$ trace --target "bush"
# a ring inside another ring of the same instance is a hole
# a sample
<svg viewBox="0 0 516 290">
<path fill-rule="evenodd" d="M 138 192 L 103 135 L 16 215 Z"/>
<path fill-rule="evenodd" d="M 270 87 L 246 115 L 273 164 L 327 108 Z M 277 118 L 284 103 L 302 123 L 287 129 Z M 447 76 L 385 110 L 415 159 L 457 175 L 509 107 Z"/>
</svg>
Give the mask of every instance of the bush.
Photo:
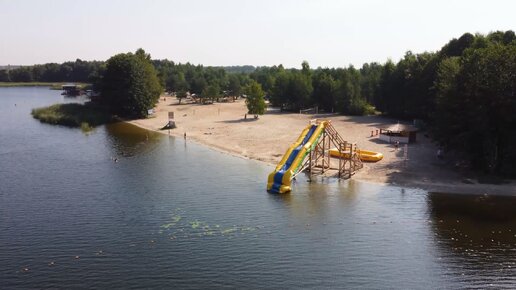
<svg viewBox="0 0 516 290">
<path fill-rule="evenodd" d="M 44 123 L 55 124 L 71 127 L 78 127 L 85 128 L 98 126 L 110 122 L 112 119 L 111 115 L 103 109 L 90 103 L 84 104 L 68 103 L 70 104 L 58 104 L 47 107 L 33 109 L 31 113 L 33 117 Z"/>
<path fill-rule="evenodd" d="M 375 114 L 375 108 L 364 100 L 362 99 L 357 99 L 359 100 L 354 100 L 354 102 L 352 102 L 344 113 L 352 115 L 370 115 Z"/>
</svg>

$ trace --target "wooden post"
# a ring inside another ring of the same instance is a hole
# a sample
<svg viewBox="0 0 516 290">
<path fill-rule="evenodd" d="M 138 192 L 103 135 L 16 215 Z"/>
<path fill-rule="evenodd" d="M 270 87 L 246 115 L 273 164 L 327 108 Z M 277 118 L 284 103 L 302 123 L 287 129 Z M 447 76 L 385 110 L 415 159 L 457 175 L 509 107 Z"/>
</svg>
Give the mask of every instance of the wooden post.
<svg viewBox="0 0 516 290">
<path fill-rule="evenodd" d="M 324 173 L 325 171 L 325 165 L 324 152 L 326 141 L 326 134 L 323 135 L 323 141 L 322 139 L 323 143 L 322 145 L 323 150 L 322 155 L 323 153 L 322 160 L 322 167 L 321 172 Z"/>
<path fill-rule="evenodd" d="M 408 144 L 405 144 L 404 149 L 404 166 L 408 165 L 407 164 L 408 158 Z"/>
<path fill-rule="evenodd" d="M 350 151 L 351 149 L 350 153 L 349 158 L 350 156 L 349 162 L 350 168 L 349 173 L 349 177 L 351 177 L 351 175 L 355 168 L 355 162 L 353 158 L 354 157 L 354 153 L 356 148 L 354 143 L 352 143 L 351 146 Z"/>
<path fill-rule="evenodd" d="M 312 156 L 313 152 L 314 151 L 310 152 L 309 157 L 309 167 L 308 165 L 309 171 L 309 182 L 311 182 L 312 178 L 312 172 L 313 168 L 312 161 Z"/>
<path fill-rule="evenodd" d="M 326 157 L 328 166 L 329 169 L 331 166 L 331 161 L 329 152 L 331 141 L 331 136 L 328 136 L 328 141 L 326 149 L 325 147 L 323 153 L 324 155 L 326 152 L 326 156 L 323 156 L 323 158 Z"/>
<path fill-rule="evenodd" d="M 338 175 L 340 179 L 342 176 L 342 158 L 339 158 L 339 171 Z M 341 153 L 342 149 L 342 144 L 339 144 L 339 149 L 338 147 L 339 153 Z"/>
</svg>

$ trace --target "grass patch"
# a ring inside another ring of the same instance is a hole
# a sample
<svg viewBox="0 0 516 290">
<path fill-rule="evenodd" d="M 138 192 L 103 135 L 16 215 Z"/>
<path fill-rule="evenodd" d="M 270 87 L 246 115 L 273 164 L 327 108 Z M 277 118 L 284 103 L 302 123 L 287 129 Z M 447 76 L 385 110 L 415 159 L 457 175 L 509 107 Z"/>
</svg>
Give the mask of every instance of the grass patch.
<svg viewBox="0 0 516 290">
<path fill-rule="evenodd" d="M 0 87 L 26 87 L 43 86 L 50 87 L 50 89 L 56 90 L 60 90 L 62 89 L 62 85 L 66 84 L 70 84 L 69 83 L 63 82 L 0 82 Z M 79 86 L 78 87 L 82 89 L 89 85 L 90 84 L 82 83 L 74 83 Z"/>
<path fill-rule="evenodd" d="M 89 123 L 85 122 L 82 122 L 80 127 L 81 129 L 81 131 L 85 132 L 83 133 L 88 133 L 92 131 L 95 128 L 91 126 L 90 127 Z"/>
<path fill-rule="evenodd" d="M 85 131 L 91 131 L 94 127 L 111 122 L 113 119 L 111 115 L 105 110 L 98 106 L 89 103 L 83 104 L 85 105 L 74 103 L 70 103 L 66 104 L 58 104 L 47 107 L 33 109 L 31 113 L 33 117 L 44 123 L 68 126 L 69 127 L 79 127 Z"/>
</svg>

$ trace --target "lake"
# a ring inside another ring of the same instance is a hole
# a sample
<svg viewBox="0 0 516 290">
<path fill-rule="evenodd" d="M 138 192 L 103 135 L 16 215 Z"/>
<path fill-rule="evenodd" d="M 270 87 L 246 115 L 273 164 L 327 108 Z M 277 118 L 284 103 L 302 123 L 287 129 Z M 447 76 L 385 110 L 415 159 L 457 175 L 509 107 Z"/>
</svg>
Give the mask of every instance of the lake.
<svg viewBox="0 0 516 290">
<path fill-rule="evenodd" d="M 401 289 L 516 288 L 516 204 L 512 198 L 472 197 L 432 194 L 421 190 L 323 178 L 309 184 L 306 177 L 299 176 L 291 194 L 279 195 L 266 193 L 266 180 L 272 166 L 214 151 L 189 141 L 148 131 L 123 123 L 102 126 L 87 134 L 78 129 L 43 124 L 31 117 L 30 109 L 56 103 L 85 101 L 61 96 L 59 91 L 37 88 L 0 88 L 0 289 L 61 288 L 120 288 L 125 289 L 158 288 L 204 289 L 209 288 L 314 288 L 321 289 L 350 288 Z"/>
</svg>

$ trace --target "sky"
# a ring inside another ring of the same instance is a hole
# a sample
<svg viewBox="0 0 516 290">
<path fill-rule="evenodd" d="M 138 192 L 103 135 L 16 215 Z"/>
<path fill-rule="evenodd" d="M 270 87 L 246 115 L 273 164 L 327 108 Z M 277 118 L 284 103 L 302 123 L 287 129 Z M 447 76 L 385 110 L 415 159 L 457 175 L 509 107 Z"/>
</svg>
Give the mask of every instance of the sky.
<svg viewBox="0 0 516 290">
<path fill-rule="evenodd" d="M 397 61 L 409 50 L 415 53 L 438 50 L 451 39 L 460 37 L 465 32 L 486 34 L 498 30 L 516 30 L 516 0 L 491 0 L 487 1 L 467 0 L 428 1 L 406 0 L 356 0 L 352 1 L 322 0 L 186 0 L 182 1 L 138 0 L 78 0 L 72 1 L 54 0 L 0 0 L 0 65 L 28 65 L 52 62 L 60 63 L 77 59 L 88 60 L 105 60 L 118 53 L 133 52 L 142 47 L 155 59 L 168 59 L 176 62 L 220 66 L 241 65 L 268 66 L 282 64 L 286 67 L 300 67 L 303 60 L 308 61 L 311 67 L 344 67 L 350 65 L 358 67 L 367 62 L 384 62 L 390 59 Z"/>
</svg>

